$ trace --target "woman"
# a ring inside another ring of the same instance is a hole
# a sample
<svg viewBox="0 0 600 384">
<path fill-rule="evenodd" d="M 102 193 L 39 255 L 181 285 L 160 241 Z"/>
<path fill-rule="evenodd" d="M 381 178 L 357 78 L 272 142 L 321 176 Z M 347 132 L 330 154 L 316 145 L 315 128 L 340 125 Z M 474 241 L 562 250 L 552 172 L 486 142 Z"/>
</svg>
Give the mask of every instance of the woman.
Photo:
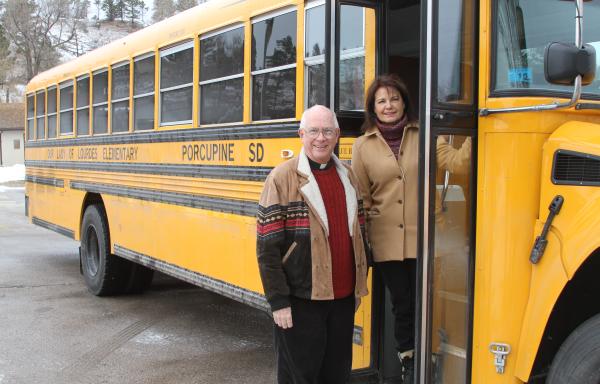
<svg viewBox="0 0 600 384">
<path fill-rule="evenodd" d="M 368 235 L 372 250 L 374 262 L 391 294 L 392 310 L 395 317 L 395 325 L 394 330 L 398 353 L 402 368 L 404 383 L 412 383 L 413 370 L 415 291 L 417 241 L 418 178 L 418 128 L 406 85 L 396 75 L 383 75 L 375 80 L 368 89 L 365 105 L 365 120 L 363 126 L 364 135 L 358 138 L 353 146 L 352 159 L 352 167 L 358 178 L 368 219 Z"/>
</svg>

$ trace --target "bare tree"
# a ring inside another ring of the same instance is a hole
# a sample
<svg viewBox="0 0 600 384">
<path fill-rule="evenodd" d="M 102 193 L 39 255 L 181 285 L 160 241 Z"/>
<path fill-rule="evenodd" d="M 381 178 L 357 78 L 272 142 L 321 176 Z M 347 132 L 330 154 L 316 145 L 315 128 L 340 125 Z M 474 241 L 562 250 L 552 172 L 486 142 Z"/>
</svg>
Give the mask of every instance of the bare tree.
<svg viewBox="0 0 600 384">
<path fill-rule="evenodd" d="M 177 0 L 176 3 L 176 11 L 181 12 L 198 5 L 197 0 Z"/>
<path fill-rule="evenodd" d="M 174 15 L 176 11 L 175 4 L 173 0 L 154 0 L 153 5 L 153 13 L 152 18 L 153 22 L 157 22 L 167 18 Z"/>
<path fill-rule="evenodd" d="M 85 1 L 77 0 L 6 0 L 5 8 L 0 20 L 11 46 L 15 48 L 16 55 L 22 57 L 25 65 L 25 76 L 27 82 L 41 71 L 57 64 L 59 60 L 58 50 L 63 49 L 75 38 L 78 29 L 82 28 L 86 5 Z"/>
</svg>

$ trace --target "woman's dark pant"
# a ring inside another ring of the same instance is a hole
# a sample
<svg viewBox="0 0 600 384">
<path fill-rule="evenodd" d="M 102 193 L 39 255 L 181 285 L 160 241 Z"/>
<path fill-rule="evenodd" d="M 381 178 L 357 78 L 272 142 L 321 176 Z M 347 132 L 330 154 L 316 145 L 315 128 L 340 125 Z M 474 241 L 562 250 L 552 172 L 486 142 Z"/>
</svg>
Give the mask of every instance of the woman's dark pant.
<svg viewBox="0 0 600 384">
<path fill-rule="evenodd" d="M 414 349 L 414 332 L 416 276 L 416 259 L 406 259 L 403 261 L 396 261 L 378 262 L 374 264 L 382 276 L 384 282 L 390 293 L 392 305 L 392 311 L 395 317 L 394 332 L 398 351 L 403 352 Z"/>
<path fill-rule="evenodd" d="M 322 301 L 314 300 L 308 300 L 291 297 L 291 303 L 293 327 L 285 330 L 275 325 L 274 330 L 275 347 L 277 364 L 277 383 L 282 384 L 340 384 L 347 383 L 351 371 L 355 300 L 354 295 L 343 299 Z"/>
</svg>

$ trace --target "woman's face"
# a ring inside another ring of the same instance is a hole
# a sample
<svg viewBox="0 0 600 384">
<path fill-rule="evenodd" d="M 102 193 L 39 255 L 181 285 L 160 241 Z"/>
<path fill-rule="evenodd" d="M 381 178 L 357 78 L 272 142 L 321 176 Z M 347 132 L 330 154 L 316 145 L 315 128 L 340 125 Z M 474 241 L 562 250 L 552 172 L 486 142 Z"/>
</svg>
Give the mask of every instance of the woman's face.
<svg viewBox="0 0 600 384">
<path fill-rule="evenodd" d="M 405 106 L 402 97 L 397 89 L 390 87 L 381 87 L 375 92 L 374 105 L 374 111 L 379 121 L 387 124 L 396 123 L 403 118 Z"/>
</svg>

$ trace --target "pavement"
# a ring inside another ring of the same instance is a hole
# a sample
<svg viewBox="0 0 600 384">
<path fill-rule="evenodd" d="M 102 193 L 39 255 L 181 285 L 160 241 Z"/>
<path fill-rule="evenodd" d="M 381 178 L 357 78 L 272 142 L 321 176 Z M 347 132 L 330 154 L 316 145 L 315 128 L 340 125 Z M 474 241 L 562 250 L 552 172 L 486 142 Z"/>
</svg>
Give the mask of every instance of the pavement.
<svg viewBox="0 0 600 384">
<path fill-rule="evenodd" d="M 274 383 L 274 355 L 272 341 L 272 321 L 264 312 L 163 275 L 156 275 L 152 286 L 145 294 L 100 298 L 89 293 L 79 272 L 78 243 L 54 232 L 29 224 L 24 214 L 24 190 L 21 182 L 0 184 L 0 384 L 140 383 Z"/>
</svg>

